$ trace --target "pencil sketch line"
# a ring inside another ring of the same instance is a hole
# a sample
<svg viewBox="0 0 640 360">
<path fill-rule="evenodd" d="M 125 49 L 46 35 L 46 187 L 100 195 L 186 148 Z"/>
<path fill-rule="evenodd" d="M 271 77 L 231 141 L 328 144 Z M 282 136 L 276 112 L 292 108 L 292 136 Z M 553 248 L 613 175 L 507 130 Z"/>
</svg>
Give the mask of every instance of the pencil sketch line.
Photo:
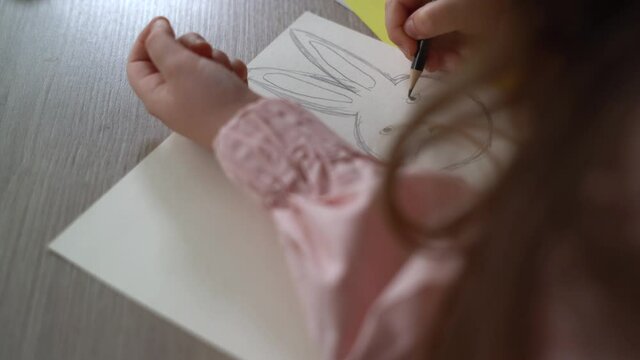
<svg viewBox="0 0 640 360">
<path fill-rule="evenodd" d="M 313 87 L 316 87 L 337 95 L 348 100 L 342 101 L 329 98 L 324 98 L 293 91 L 291 90 L 288 91 L 294 94 L 319 100 L 339 102 L 352 103 L 354 100 L 340 93 L 326 88 L 321 86 L 318 86 L 308 81 L 302 80 L 290 74 L 280 73 L 273 72 L 275 73 L 270 73 L 264 74 L 263 79 L 273 86 L 282 88 L 269 78 L 274 75 L 278 75 L 290 78 L 309 85 Z"/>
<path fill-rule="evenodd" d="M 369 75 L 352 63 L 347 59 L 325 45 L 320 43 L 314 42 L 310 42 L 310 45 L 318 52 L 318 56 L 329 66 L 345 78 L 346 78 L 366 89 L 374 89 L 377 83 L 375 79 Z M 342 71 L 338 69 L 328 61 L 322 53 L 316 48 L 316 44 L 323 46 L 327 50 L 339 57 L 345 62 L 361 73 L 369 79 L 371 83 L 369 86 L 365 85 L 349 76 L 345 75 Z"/>
<path fill-rule="evenodd" d="M 322 71 L 326 73 L 330 76 L 332 76 L 313 56 L 310 51 L 308 51 L 296 33 L 299 33 L 335 49 L 339 50 L 345 53 L 374 70 L 393 83 L 394 79 L 391 75 L 378 68 L 359 56 L 345 49 L 338 45 L 307 31 L 299 29 L 290 29 L 290 36 L 293 40 L 295 45 L 308 60 Z"/>
<path fill-rule="evenodd" d="M 477 105 L 480 107 L 487 122 L 488 129 L 487 136 L 485 140 L 477 150 L 467 158 L 460 161 L 456 163 L 451 164 L 442 168 L 444 170 L 454 170 L 472 163 L 476 161 L 489 151 L 490 148 L 493 141 L 494 124 L 492 116 L 485 104 L 482 102 L 475 96 L 471 94 L 466 94 L 467 97 Z"/>
<path fill-rule="evenodd" d="M 362 118 L 360 114 L 356 114 L 356 117 L 354 125 L 354 136 L 358 147 L 365 152 L 370 155 L 378 158 L 381 156 L 371 148 L 367 143 L 362 134 L 361 128 L 362 122 Z"/>
<path fill-rule="evenodd" d="M 349 105 L 353 103 L 353 98 L 349 97 L 349 93 L 340 93 L 339 88 L 333 83 L 334 79 L 326 76 L 298 71 L 291 71 L 274 68 L 252 68 L 250 71 L 249 79 L 253 85 L 257 85 L 279 97 L 297 102 L 309 109 L 336 116 L 352 116 L 357 113 L 350 109 Z M 330 104 L 323 102 L 315 102 L 308 100 L 315 97 L 312 95 L 301 93 L 286 87 L 281 86 L 268 77 L 275 74 L 292 77 L 311 86 L 342 96 L 345 100 L 343 102 L 337 101 L 329 101 L 335 104 Z M 323 84 L 327 86 L 334 86 L 334 89 L 328 90 Z M 312 82 L 317 80 L 318 84 Z"/>
</svg>

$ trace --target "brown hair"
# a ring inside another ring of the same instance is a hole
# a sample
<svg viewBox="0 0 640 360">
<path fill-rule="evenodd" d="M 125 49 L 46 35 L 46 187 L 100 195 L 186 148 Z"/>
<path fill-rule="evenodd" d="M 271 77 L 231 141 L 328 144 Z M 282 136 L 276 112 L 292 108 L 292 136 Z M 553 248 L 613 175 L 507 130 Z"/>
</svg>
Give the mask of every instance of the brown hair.
<svg viewBox="0 0 640 360">
<path fill-rule="evenodd" d="M 473 243 L 459 245 L 467 255 L 467 264 L 441 313 L 438 337 L 432 341 L 431 359 L 524 359 L 540 357 L 538 318 L 540 303 L 550 287 L 562 291 L 561 300 L 573 319 L 571 325 L 587 354 L 597 358 L 630 358 L 640 354 L 640 309 L 640 219 L 640 176 L 634 176 L 633 160 L 639 160 L 640 153 L 631 153 L 634 146 L 640 152 L 640 125 L 635 121 L 640 113 L 640 1 L 564 0 L 525 0 L 512 3 L 515 24 L 514 33 L 452 85 L 450 90 L 426 104 L 415 114 L 393 150 L 383 192 L 388 204 L 390 218 L 405 239 L 412 239 L 410 246 L 429 246 L 429 238 L 437 238 L 443 233 L 458 233 L 470 224 L 481 224 L 480 234 Z M 492 105 L 493 110 L 508 107 L 527 130 L 513 161 L 500 179 L 472 209 L 452 223 L 436 230 L 409 221 L 394 202 L 394 191 L 398 172 L 416 146 L 423 146 L 431 140 L 420 135 L 431 114 L 446 106 L 458 93 L 516 77 L 517 81 L 503 97 Z"/>
</svg>

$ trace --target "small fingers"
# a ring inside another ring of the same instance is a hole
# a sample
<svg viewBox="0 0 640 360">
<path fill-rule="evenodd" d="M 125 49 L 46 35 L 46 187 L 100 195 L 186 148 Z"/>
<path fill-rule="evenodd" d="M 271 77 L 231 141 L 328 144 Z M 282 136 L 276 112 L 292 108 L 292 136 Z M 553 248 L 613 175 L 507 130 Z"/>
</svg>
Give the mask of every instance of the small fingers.
<svg viewBox="0 0 640 360">
<path fill-rule="evenodd" d="M 427 68 L 431 71 L 444 71 L 451 72 L 458 68 L 460 61 L 460 51 L 466 47 L 464 38 L 457 33 L 451 33 L 442 35 L 430 40 L 430 46 L 429 57 L 427 63 Z"/>
<path fill-rule="evenodd" d="M 193 32 L 181 36 L 177 41 L 188 49 L 199 55 L 214 61 L 228 69 L 228 70 L 233 72 L 246 83 L 248 71 L 246 65 L 241 61 L 235 58 L 232 62 L 225 53 L 219 50 L 215 49 L 199 34 Z"/>
<path fill-rule="evenodd" d="M 226 68 L 231 71 L 233 71 L 229 57 L 223 52 L 219 50 L 215 49 L 213 49 L 212 58 L 212 60 L 222 65 Z"/>
<path fill-rule="evenodd" d="M 440 0 L 428 3 L 414 12 L 407 20 L 403 27 L 407 35 L 415 39 L 427 39 L 462 29 L 464 14 L 466 10 L 457 0 Z"/>
<path fill-rule="evenodd" d="M 129 56 L 128 62 L 145 61 L 149 61 L 150 59 L 149 55 L 146 48 L 145 43 L 151 31 L 153 23 L 161 18 L 158 17 L 153 19 L 152 19 L 138 36 L 135 41 Z"/>
<path fill-rule="evenodd" d="M 407 35 L 404 29 L 405 23 L 413 11 L 423 5 L 425 1 L 413 0 L 387 0 L 386 3 L 385 16 L 387 32 L 390 38 L 401 50 L 407 58 L 412 59 L 416 50 L 416 40 Z"/>
<path fill-rule="evenodd" d="M 166 77 L 171 77 L 180 69 L 188 65 L 189 61 L 197 59 L 192 52 L 175 39 L 174 33 L 169 22 L 163 18 L 159 18 L 152 24 L 150 33 L 145 42 L 146 47 L 151 60 L 158 70 Z"/>
<path fill-rule="evenodd" d="M 150 34 L 153 24 L 160 18 L 155 18 L 149 23 L 139 35 L 135 41 L 129 56 L 127 67 L 127 76 L 130 84 L 135 92 L 143 101 L 149 98 L 153 94 L 156 89 L 164 83 L 164 79 L 152 61 L 145 45 L 146 41 Z"/>
<path fill-rule="evenodd" d="M 459 54 L 454 52 L 449 52 L 443 55 L 443 67 L 446 72 L 453 72 L 459 68 L 461 63 L 461 59 Z"/>
<path fill-rule="evenodd" d="M 236 59 L 231 62 L 231 66 L 235 74 L 246 83 L 248 83 L 248 70 L 246 64 L 242 61 L 238 59 Z"/>
<path fill-rule="evenodd" d="M 190 50 L 199 55 L 206 58 L 212 59 L 213 49 L 211 45 L 199 34 L 193 32 L 181 36 L 177 41 Z"/>
</svg>

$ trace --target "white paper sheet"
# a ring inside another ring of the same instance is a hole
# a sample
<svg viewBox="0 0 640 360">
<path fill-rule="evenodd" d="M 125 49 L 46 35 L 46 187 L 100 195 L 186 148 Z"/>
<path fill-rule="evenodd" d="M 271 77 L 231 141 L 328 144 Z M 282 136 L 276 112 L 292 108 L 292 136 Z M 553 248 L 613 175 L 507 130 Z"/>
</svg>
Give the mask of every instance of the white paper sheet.
<svg viewBox="0 0 640 360">
<path fill-rule="evenodd" d="M 228 182 L 212 155 L 181 136 L 173 134 L 78 219 L 51 244 L 51 249 L 122 293 L 202 339 L 240 359 L 308 359 L 317 353 L 307 336 L 300 306 L 291 283 L 282 253 L 269 220 L 263 211 Z"/>
<path fill-rule="evenodd" d="M 280 360 L 316 358 L 318 353 L 307 334 L 301 310 L 272 226 L 264 211 L 242 194 L 227 181 L 212 155 L 177 135 L 172 135 L 59 236 L 49 247 L 54 251 L 127 296 L 198 337 L 240 359 Z M 386 126 L 400 126 L 388 120 L 402 118 L 413 106 L 406 103 L 406 73 L 408 63 L 397 50 L 378 41 L 308 13 L 299 19 L 250 64 L 251 87 L 265 96 L 282 96 L 302 103 L 316 112 L 323 121 L 363 151 L 382 152 L 389 141 L 381 131 Z M 420 88 L 417 96 L 428 96 L 428 90 Z M 431 80 L 425 79 L 421 86 L 434 86 Z M 452 163 L 470 155 L 457 156 Z"/>
</svg>

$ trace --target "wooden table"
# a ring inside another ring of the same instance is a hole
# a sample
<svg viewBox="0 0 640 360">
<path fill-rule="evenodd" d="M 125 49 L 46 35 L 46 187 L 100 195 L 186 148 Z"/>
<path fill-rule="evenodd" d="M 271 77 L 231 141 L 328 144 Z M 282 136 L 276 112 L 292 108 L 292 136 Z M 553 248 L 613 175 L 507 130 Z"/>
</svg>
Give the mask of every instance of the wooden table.
<svg viewBox="0 0 640 360">
<path fill-rule="evenodd" d="M 47 251 L 46 246 L 59 233 L 157 146 L 170 132 L 147 114 L 126 83 L 125 60 L 135 36 L 154 15 L 165 15 L 171 19 L 178 34 L 196 30 L 230 55 L 246 60 L 252 59 L 292 22 L 306 10 L 355 29 L 370 34 L 358 19 L 332 0 L 0 0 L 0 360 L 42 359 L 87 360 L 109 359 L 229 359 L 222 354 L 115 292 L 75 267 Z"/>
</svg>

